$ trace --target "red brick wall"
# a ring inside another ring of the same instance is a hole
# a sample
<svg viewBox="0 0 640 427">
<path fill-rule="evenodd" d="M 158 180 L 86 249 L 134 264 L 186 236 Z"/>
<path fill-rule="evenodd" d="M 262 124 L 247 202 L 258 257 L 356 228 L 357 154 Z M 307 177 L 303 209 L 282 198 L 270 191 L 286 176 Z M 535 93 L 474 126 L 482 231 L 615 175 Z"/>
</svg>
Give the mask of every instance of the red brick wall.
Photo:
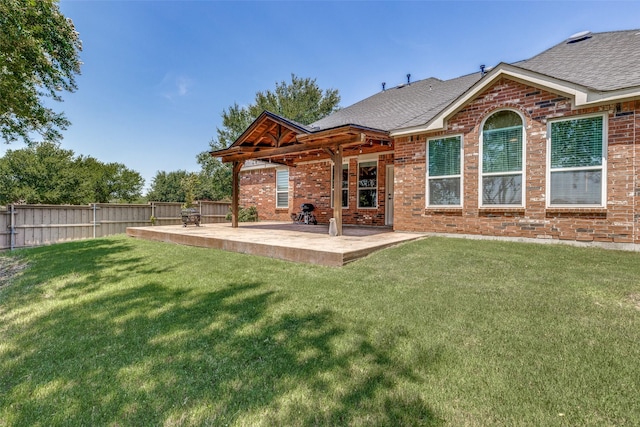
<svg viewBox="0 0 640 427">
<path fill-rule="evenodd" d="M 572 240 L 630 243 L 640 243 L 638 230 L 640 211 L 635 199 L 640 196 L 639 173 L 640 152 L 637 141 L 640 128 L 640 101 L 628 102 L 572 111 L 570 99 L 506 79 L 501 79 L 448 120 L 448 131 L 398 138 L 395 142 L 395 214 L 394 229 L 399 230 Z M 546 208 L 546 139 L 548 119 L 582 115 L 591 113 L 606 113 L 608 126 L 607 207 L 600 209 L 568 208 Z M 479 133 L 483 120 L 497 109 L 509 108 L 519 111 L 526 121 L 526 165 L 523 186 L 524 208 L 480 208 L 478 191 L 479 179 Z M 426 139 L 443 134 L 463 134 L 464 155 L 463 162 L 464 173 L 463 208 L 427 209 L 425 196 L 426 184 Z"/>
<path fill-rule="evenodd" d="M 240 190 L 239 205 L 242 207 L 247 207 L 256 206 L 260 220 L 276 220 L 285 221 L 290 220 L 289 209 L 276 209 L 276 168 L 265 168 L 240 172 Z M 291 207 L 291 194 L 288 201 Z"/>
<path fill-rule="evenodd" d="M 333 209 L 331 205 L 331 160 L 322 160 L 314 162 L 302 163 L 293 168 L 289 168 L 289 209 L 275 209 L 275 169 L 260 169 L 242 172 L 240 180 L 240 205 L 244 207 L 257 206 L 260 220 L 268 220 L 289 221 L 291 213 L 300 212 L 300 206 L 304 203 L 313 203 L 316 208 L 314 212 L 319 223 L 328 223 L 333 216 Z M 357 199 L 358 159 L 354 157 L 348 158 L 349 164 L 349 195 L 348 208 L 342 208 L 343 224 L 350 224 L 380 226 L 385 225 L 385 190 L 386 164 L 393 164 L 393 154 L 387 153 L 378 156 L 378 207 L 373 209 L 357 209 Z"/>
</svg>

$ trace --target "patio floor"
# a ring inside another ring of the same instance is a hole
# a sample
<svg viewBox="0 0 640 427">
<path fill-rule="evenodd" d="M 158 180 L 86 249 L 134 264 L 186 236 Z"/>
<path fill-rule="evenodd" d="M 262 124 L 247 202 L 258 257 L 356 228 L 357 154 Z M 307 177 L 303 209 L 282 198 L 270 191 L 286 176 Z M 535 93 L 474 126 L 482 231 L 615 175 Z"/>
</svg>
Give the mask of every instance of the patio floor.
<svg viewBox="0 0 640 427">
<path fill-rule="evenodd" d="M 256 223 L 241 223 L 238 228 L 232 228 L 230 223 L 206 224 L 199 227 L 192 225 L 185 227 L 181 225 L 146 227 L 127 227 L 127 235 L 132 237 L 200 247 L 211 248 L 292 261 L 333 266 L 340 266 L 365 256 L 375 251 L 404 242 L 424 237 L 424 234 L 415 233 L 393 232 L 390 227 L 371 227 L 343 226 L 343 236 L 328 236 L 329 225 L 308 225 L 285 222 L 260 222 Z"/>
</svg>

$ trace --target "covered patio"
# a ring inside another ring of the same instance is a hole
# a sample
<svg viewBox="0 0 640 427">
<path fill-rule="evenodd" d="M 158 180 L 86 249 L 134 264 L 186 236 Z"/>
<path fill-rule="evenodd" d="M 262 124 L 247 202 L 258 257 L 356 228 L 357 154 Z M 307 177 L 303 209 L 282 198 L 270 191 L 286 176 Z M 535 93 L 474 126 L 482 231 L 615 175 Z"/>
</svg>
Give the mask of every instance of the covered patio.
<svg viewBox="0 0 640 427">
<path fill-rule="evenodd" d="M 409 241 L 424 237 L 424 234 L 414 233 L 395 232 L 389 227 L 372 227 L 344 226 L 342 236 L 329 236 L 328 225 L 309 225 L 284 222 L 266 222 L 241 223 L 234 227 L 232 223 L 206 224 L 199 227 L 191 226 L 185 227 L 181 225 L 146 227 L 127 227 L 127 235 L 131 237 L 208 248 L 212 248 L 297 262 L 316 264 L 330 266 L 340 266 L 368 255 L 375 251 Z"/>
<path fill-rule="evenodd" d="M 231 146 L 225 149 L 209 152 L 214 157 L 220 158 L 222 162 L 232 163 L 232 194 L 231 207 L 233 228 L 238 227 L 240 172 L 246 162 L 263 162 L 295 168 L 302 164 L 327 160 L 333 165 L 342 165 L 345 158 L 361 155 L 374 155 L 391 151 L 392 142 L 388 132 L 363 126 L 348 124 L 326 129 L 306 126 L 292 121 L 265 110 Z M 331 192 L 332 207 L 330 217 L 335 223 L 337 237 L 343 234 L 343 191 L 339 185 L 333 185 Z M 332 182 L 339 183 L 343 181 L 343 171 L 341 167 L 333 167 Z"/>
</svg>

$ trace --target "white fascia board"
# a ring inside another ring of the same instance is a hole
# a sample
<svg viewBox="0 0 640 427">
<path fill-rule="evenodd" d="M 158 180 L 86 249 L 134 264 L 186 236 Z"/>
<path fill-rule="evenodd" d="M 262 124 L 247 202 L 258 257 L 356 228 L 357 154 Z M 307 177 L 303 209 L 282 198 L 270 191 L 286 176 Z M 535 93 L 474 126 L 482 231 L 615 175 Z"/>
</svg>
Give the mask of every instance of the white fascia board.
<svg viewBox="0 0 640 427">
<path fill-rule="evenodd" d="M 525 84 L 547 89 L 552 92 L 565 95 L 572 99 L 573 106 L 576 108 L 605 103 L 625 99 L 640 97 L 640 87 L 629 88 L 608 92 L 597 92 L 580 85 L 558 79 L 528 70 L 507 64 L 500 64 L 491 70 L 486 77 L 457 99 L 431 120 L 423 125 L 397 129 L 390 132 L 390 136 L 394 137 L 424 132 L 444 130 L 446 126 L 446 120 L 460 110 L 479 94 L 501 77 L 507 77 Z"/>
</svg>

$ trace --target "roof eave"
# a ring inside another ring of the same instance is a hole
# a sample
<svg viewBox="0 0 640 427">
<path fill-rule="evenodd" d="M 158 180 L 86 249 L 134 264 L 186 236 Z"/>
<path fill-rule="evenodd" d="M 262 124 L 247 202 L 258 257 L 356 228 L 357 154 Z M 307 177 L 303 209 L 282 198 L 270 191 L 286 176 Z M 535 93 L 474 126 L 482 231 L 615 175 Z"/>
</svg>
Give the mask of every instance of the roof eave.
<svg viewBox="0 0 640 427">
<path fill-rule="evenodd" d="M 444 130 L 448 119 L 459 111 L 478 95 L 501 78 L 504 77 L 537 87 L 547 89 L 555 93 L 562 94 L 570 98 L 575 108 L 584 107 L 613 102 L 625 99 L 640 97 L 640 86 L 631 87 L 612 91 L 600 91 L 571 82 L 559 79 L 509 64 L 501 63 L 493 69 L 479 81 L 430 120 L 422 125 L 395 129 L 390 132 L 391 137 L 395 137 L 417 133 Z"/>
</svg>

